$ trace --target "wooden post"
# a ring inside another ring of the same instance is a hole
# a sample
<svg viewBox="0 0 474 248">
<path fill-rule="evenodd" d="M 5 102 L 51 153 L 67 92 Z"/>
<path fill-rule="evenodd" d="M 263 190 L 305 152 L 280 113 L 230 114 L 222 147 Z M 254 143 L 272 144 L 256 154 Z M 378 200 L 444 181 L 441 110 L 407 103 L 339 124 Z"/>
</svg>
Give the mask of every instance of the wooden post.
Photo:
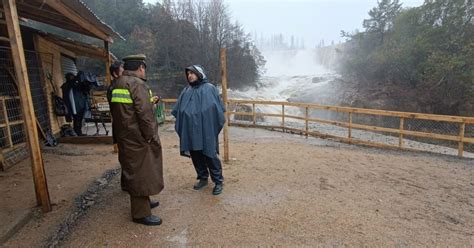
<svg viewBox="0 0 474 248">
<path fill-rule="evenodd" d="M 305 137 L 308 138 L 308 134 L 309 128 L 308 124 L 309 112 L 309 108 L 310 107 L 306 106 L 305 111 Z"/>
<path fill-rule="evenodd" d="M 47 212 L 51 211 L 51 206 L 47 183 L 41 151 L 39 146 L 38 133 L 36 126 L 34 110 L 25 58 L 16 5 L 15 0 L 3 0 L 3 5 L 5 16 L 11 47 L 18 87 L 22 109 L 25 128 L 26 131 L 32 166 L 37 202 L 42 208 L 43 212 Z"/>
<path fill-rule="evenodd" d="M 109 47 L 109 43 L 108 41 L 104 41 L 104 45 L 106 60 L 106 75 L 105 79 L 106 81 L 106 85 L 109 85 L 111 81 L 111 77 L 110 70 L 109 70 L 111 65 L 110 52 Z"/>
<path fill-rule="evenodd" d="M 226 60 L 226 50 L 225 48 L 221 48 L 220 52 L 221 72 L 222 92 L 222 96 L 224 104 L 226 110 L 225 115 L 226 121 L 224 125 L 224 162 L 228 162 L 229 160 L 229 140 L 228 133 L 229 117 L 227 91 L 227 81 Z"/>
<path fill-rule="evenodd" d="M 464 156 L 463 155 L 463 151 L 464 147 L 463 141 L 465 133 L 465 123 L 463 123 L 465 122 L 461 123 L 460 127 L 459 138 L 458 155 L 460 157 Z"/>
<path fill-rule="evenodd" d="M 104 41 L 104 47 L 106 59 L 106 64 L 105 85 L 109 85 L 110 86 L 112 78 L 111 77 L 110 69 L 111 63 L 109 46 L 109 42 L 108 41 Z M 113 144 L 113 153 L 118 153 L 118 144 Z"/>
<path fill-rule="evenodd" d="M 399 142 L 399 148 L 402 149 L 403 147 L 403 137 L 404 123 L 404 119 L 402 116 L 400 119 L 400 125 L 399 129 L 400 127 Z"/>
<path fill-rule="evenodd" d="M 286 105 L 282 104 L 282 122 L 281 127 L 282 125 L 282 131 L 285 132 L 285 106 Z"/>
<path fill-rule="evenodd" d="M 255 103 L 253 103 L 252 106 L 252 112 L 253 122 L 253 126 L 257 125 L 256 124 L 256 114 Z"/>
<path fill-rule="evenodd" d="M 352 118 L 353 120 L 352 116 L 353 118 L 352 114 L 354 113 L 350 112 L 349 113 L 349 122 L 348 133 L 349 143 L 351 143 L 352 137 Z"/>
</svg>

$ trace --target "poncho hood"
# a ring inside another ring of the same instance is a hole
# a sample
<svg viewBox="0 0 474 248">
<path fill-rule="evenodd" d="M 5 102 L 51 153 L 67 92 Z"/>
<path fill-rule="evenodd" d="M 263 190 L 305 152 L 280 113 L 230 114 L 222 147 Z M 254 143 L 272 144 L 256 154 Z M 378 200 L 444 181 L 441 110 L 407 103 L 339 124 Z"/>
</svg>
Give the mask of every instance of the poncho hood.
<svg viewBox="0 0 474 248">
<path fill-rule="evenodd" d="M 202 66 L 198 65 L 192 65 L 190 66 L 185 68 L 185 75 L 187 79 L 187 72 L 190 71 L 194 72 L 198 77 L 198 82 L 194 82 L 192 83 L 188 81 L 188 83 L 193 84 L 200 83 L 203 81 L 207 81 L 207 77 Z"/>
</svg>

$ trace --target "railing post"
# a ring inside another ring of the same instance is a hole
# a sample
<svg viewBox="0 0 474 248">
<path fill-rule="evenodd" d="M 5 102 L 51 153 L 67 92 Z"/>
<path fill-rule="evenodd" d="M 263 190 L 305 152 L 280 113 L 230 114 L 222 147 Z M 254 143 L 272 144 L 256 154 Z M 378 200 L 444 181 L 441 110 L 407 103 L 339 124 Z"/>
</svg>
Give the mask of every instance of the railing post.
<svg viewBox="0 0 474 248">
<path fill-rule="evenodd" d="M 253 125 L 255 128 L 256 124 L 256 114 L 255 103 L 253 103 L 252 106 L 252 111 Z"/>
<path fill-rule="evenodd" d="M 284 133 L 285 131 L 285 106 L 286 105 L 282 104 L 282 129 Z"/>
<path fill-rule="evenodd" d="M 399 148 L 402 149 L 403 147 L 403 138 L 404 122 L 404 118 L 402 117 L 400 117 L 400 123 L 399 130 L 400 128 L 399 141 Z"/>
<path fill-rule="evenodd" d="M 109 43 L 108 41 L 104 41 L 104 47 L 106 59 L 106 73 L 105 77 L 106 82 L 105 83 L 106 85 L 110 85 L 111 81 L 111 76 L 109 68 L 110 68 L 111 64 L 110 51 L 109 47 Z"/>
<path fill-rule="evenodd" d="M 222 94 L 223 102 L 226 110 L 225 114 L 225 118 L 226 120 L 224 124 L 224 162 L 228 162 L 229 160 L 229 143 L 228 128 L 230 123 L 229 122 L 230 118 L 228 105 L 227 90 L 227 80 L 226 59 L 226 50 L 225 48 L 221 48 L 220 53 L 221 70 Z"/>
<path fill-rule="evenodd" d="M 308 106 L 306 106 L 305 111 L 305 135 L 307 139 L 308 137 L 309 128 L 308 126 L 309 110 Z"/>
<path fill-rule="evenodd" d="M 349 112 L 349 122 L 348 133 L 349 143 L 351 143 L 352 137 L 352 112 Z"/>
<path fill-rule="evenodd" d="M 463 123 L 465 122 L 461 123 L 460 127 L 459 138 L 458 155 L 460 157 L 464 156 L 463 155 L 463 153 L 464 147 L 463 140 L 465 133 L 465 123 Z"/>
</svg>

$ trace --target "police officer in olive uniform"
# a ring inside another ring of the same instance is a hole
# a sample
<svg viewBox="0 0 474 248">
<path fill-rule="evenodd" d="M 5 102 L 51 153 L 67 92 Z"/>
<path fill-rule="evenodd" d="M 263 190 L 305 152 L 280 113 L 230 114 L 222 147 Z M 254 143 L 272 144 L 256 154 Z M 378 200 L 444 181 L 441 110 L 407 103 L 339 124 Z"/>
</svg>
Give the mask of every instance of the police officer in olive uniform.
<svg viewBox="0 0 474 248">
<path fill-rule="evenodd" d="M 145 55 L 132 55 L 123 58 L 124 64 L 124 72 L 115 82 L 111 98 L 111 109 L 113 120 L 113 131 L 119 150 L 119 159 L 122 169 L 122 184 L 130 195 L 131 201 L 131 215 L 134 222 L 146 225 L 159 225 L 163 222 L 160 218 L 151 214 L 151 209 L 159 205 L 159 202 L 150 202 L 150 196 L 160 193 L 164 187 L 162 160 L 162 149 L 158 133 L 158 125 L 154 113 L 154 105 L 156 98 L 153 97 L 145 79 L 146 61 Z"/>
</svg>

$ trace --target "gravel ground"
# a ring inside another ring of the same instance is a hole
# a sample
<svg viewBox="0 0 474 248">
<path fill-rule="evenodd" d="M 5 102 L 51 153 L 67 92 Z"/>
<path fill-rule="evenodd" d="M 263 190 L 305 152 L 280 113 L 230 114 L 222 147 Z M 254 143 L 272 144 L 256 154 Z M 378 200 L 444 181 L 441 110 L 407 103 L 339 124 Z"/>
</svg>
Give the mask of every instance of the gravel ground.
<svg viewBox="0 0 474 248">
<path fill-rule="evenodd" d="M 446 246 L 471 247 L 474 243 L 474 164 L 473 160 L 433 154 L 391 151 L 360 147 L 311 138 L 306 139 L 300 136 L 257 129 L 231 128 L 231 162 L 224 165 L 225 187 L 222 195 L 211 196 L 212 185 L 198 192 L 191 189 L 195 176 L 191 161 L 178 155 L 178 143 L 171 126 L 165 126 L 161 132 L 164 154 L 166 190 L 153 198 L 161 201 L 161 206 L 153 212 L 163 218 L 163 224 L 158 227 L 148 227 L 132 223 L 129 214 L 129 199 L 126 193 L 121 192 L 117 176 L 97 198 L 96 204 L 90 208 L 88 214 L 79 221 L 63 245 L 67 247 L 126 247 L 249 246 L 367 246 L 371 247 L 390 246 Z"/>
</svg>

